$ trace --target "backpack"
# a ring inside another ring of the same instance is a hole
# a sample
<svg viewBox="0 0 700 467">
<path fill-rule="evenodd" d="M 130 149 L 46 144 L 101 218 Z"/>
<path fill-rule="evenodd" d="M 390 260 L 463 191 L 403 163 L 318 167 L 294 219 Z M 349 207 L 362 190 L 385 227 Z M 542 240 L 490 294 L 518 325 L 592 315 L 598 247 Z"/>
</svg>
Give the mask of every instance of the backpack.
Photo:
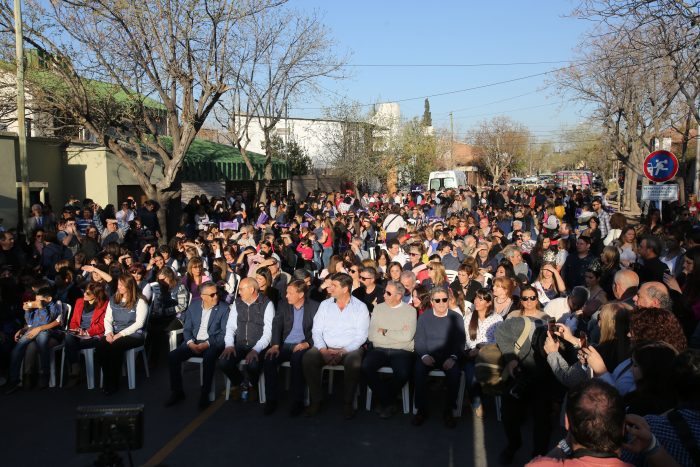
<svg viewBox="0 0 700 467">
<path fill-rule="evenodd" d="M 510 376 L 505 368 L 503 354 L 496 343 L 483 345 L 479 351 L 475 360 L 475 379 L 481 386 L 484 393 L 490 395 L 497 395 L 502 393 L 508 384 Z M 527 340 L 530 339 L 534 331 L 535 325 L 530 319 L 524 318 L 524 326 L 514 346 L 514 352 L 516 356 L 521 357 L 521 353 L 525 354 L 529 353 L 529 345 L 526 353 L 522 350 Z"/>
</svg>

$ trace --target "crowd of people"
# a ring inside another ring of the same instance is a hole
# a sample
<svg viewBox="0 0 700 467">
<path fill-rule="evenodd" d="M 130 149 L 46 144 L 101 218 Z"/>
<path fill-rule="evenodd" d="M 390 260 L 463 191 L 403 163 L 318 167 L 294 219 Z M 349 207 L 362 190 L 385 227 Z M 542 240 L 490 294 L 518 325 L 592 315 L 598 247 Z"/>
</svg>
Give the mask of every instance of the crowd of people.
<svg viewBox="0 0 700 467">
<path fill-rule="evenodd" d="M 59 214 L 46 205 L 33 205 L 26 243 L 10 231 L 0 231 L 0 360 L 5 376 L 4 394 L 50 385 L 52 347 L 62 344 L 67 363 L 65 388 L 80 384 L 84 375 L 80 351 L 93 348 L 105 395 L 119 390 L 125 352 L 144 345 L 150 366 L 168 360 L 171 394 L 164 403 L 169 407 L 185 399 L 181 364 L 194 356 L 202 359 L 203 373 L 199 407 L 208 408 L 217 369 L 231 381 L 230 399 L 265 400 L 264 415 L 274 414 L 282 395 L 278 379 L 281 364 L 290 367 L 290 415 L 314 416 L 323 408 L 323 369 L 343 369 L 343 418 L 354 418 L 361 386 L 372 391 L 379 418 L 392 418 L 404 385 L 412 387 L 413 426 L 425 423 L 436 391 L 429 379 L 445 382 L 441 419 L 451 429 L 462 415 L 457 410 L 463 397 L 473 417 L 484 417 L 484 398 L 495 396 L 506 439 L 499 461 L 508 465 L 522 446 L 521 424 L 532 417 L 532 465 L 623 465 L 700 465 L 700 240 L 699 204 L 694 199 L 663 214 L 651 209 L 644 222 L 632 223 L 609 207 L 605 192 L 596 196 L 587 189 L 491 187 L 471 188 L 390 193 L 314 192 L 299 200 L 293 194 L 269 196 L 268 202 L 252 202 L 246 192 L 217 197 L 196 196 L 183 205 L 180 226 L 168 240 L 159 228 L 156 202 L 126 199 L 118 209 L 71 197 Z M 182 337 L 175 349 L 168 348 L 171 335 Z M 557 444 L 552 438 L 564 430 L 568 435 Z M 265 394 L 256 393 L 263 376 Z"/>
</svg>

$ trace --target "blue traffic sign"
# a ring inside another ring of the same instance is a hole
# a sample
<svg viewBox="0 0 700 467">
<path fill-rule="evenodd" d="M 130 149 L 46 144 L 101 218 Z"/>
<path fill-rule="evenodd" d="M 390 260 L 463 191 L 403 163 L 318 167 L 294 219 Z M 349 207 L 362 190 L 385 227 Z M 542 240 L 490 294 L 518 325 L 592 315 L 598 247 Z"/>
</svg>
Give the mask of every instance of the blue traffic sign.
<svg viewBox="0 0 700 467">
<path fill-rule="evenodd" d="M 661 150 L 650 153 L 645 159 L 643 169 L 645 176 L 650 180 L 654 182 L 660 183 L 668 181 L 674 178 L 678 171 L 679 165 L 677 157 L 672 152 L 664 150 Z"/>
</svg>

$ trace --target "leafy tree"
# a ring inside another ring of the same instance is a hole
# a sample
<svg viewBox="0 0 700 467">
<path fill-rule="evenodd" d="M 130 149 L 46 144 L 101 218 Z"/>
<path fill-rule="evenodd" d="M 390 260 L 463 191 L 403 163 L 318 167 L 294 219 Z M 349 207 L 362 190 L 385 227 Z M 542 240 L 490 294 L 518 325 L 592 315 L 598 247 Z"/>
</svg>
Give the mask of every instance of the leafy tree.
<svg viewBox="0 0 700 467">
<path fill-rule="evenodd" d="M 287 161 L 290 168 L 290 172 L 292 176 L 301 175 L 306 175 L 311 171 L 313 164 L 311 159 L 306 152 L 296 141 L 292 140 L 285 143 L 280 136 L 276 135 L 270 138 L 269 150 L 265 147 L 267 154 L 274 158 L 282 159 Z"/>
<path fill-rule="evenodd" d="M 424 127 L 428 127 L 432 126 L 432 115 L 431 115 L 429 99 L 427 97 L 424 102 L 424 111 L 422 119 L 422 124 Z"/>
</svg>

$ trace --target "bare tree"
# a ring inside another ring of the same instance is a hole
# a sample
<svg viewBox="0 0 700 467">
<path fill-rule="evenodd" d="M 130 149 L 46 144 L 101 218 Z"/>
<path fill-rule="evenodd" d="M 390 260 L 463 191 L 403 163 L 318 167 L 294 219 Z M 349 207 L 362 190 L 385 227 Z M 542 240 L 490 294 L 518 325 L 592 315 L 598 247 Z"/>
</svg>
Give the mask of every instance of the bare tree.
<svg viewBox="0 0 700 467">
<path fill-rule="evenodd" d="M 370 121 L 370 115 L 363 111 L 363 107 L 356 103 L 341 102 L 336 105 L 324 110 L 324 116 L 331 124 L 325 127 L 323 132 L 318 135 L 324 147 L 326 167 L 330 167 L 336 175 L 351 181 L 358 187 L 367 187 L 373 185 L 385 183 L 388 166 L 384 158 L 384 151 L 386 141 L 381 141 L 378 133 L 385 129 Z"/>
<path fill-rule="evenodd" d="M 497 116 L 490 120 L 485 120 L 479 123 L 471 133 L 472 144 L 476 147 L 480 163 L 494 183 L 498 183 L 499 179 L 506 173 L 512 173 L 514 169 L 520 163 L 527 152 L 530 139 L 530 134 L 526 127 L 505 116 Z"/>
<path fill-rule="evenodd" d="M 46 65 L 39 71 L 29 76 L 29 90 L 44 109 L 51 109 L 90 132 L 128 168 L 148 197 L 165 206 L 180 193 L 177 175 L 188 149 L 216 103 L 230 87 L 231 64 L 227 57 L 240 38 L 237 29 L 272 7 L 282 4 L 282 0 L 184 0 L 177 2 L 158 0 L 127 2 L 112 0 L 53 0 L 48 4 L 39 0 L 27 0 L 27 10 L 33 12 L 24 28 L 26 43 L 40 53 Z M 11 1 L 3 0 L 0 4 L 0 27 L 4 33 L 13 33 Z M 161 209 L 158 217 L 163 229 L 167 226 L 165 211 Z"/>
<path fill-rule="evenodd" d="M 256 184 L 256 196 L 262 200 L 266 200 L 266 189 L 272 178 L 272 153 L 267 151 L 262 170 L 252 164 L 245 147 L 250 143 L 249 126 L 255 120 L 264 134 L 264 147 L 269 149 L 277 125 L 288 113 L 288 105 L 306 94 L 320 92 L 319 81 L 323 78 L 339 78 L 347 59 L 335 53 L 333 41 L 316 14 L 307 16 L 293 10 L 279 9 L 257 14 L 245 29 L 250 42 L 243 52 L 231 51 L 232 62 L 240 66 L 235 75 L 237 92 L 233 99 L 228 101 L 222 106 L 232 143 L 237 146 Z"/>
</svg>

